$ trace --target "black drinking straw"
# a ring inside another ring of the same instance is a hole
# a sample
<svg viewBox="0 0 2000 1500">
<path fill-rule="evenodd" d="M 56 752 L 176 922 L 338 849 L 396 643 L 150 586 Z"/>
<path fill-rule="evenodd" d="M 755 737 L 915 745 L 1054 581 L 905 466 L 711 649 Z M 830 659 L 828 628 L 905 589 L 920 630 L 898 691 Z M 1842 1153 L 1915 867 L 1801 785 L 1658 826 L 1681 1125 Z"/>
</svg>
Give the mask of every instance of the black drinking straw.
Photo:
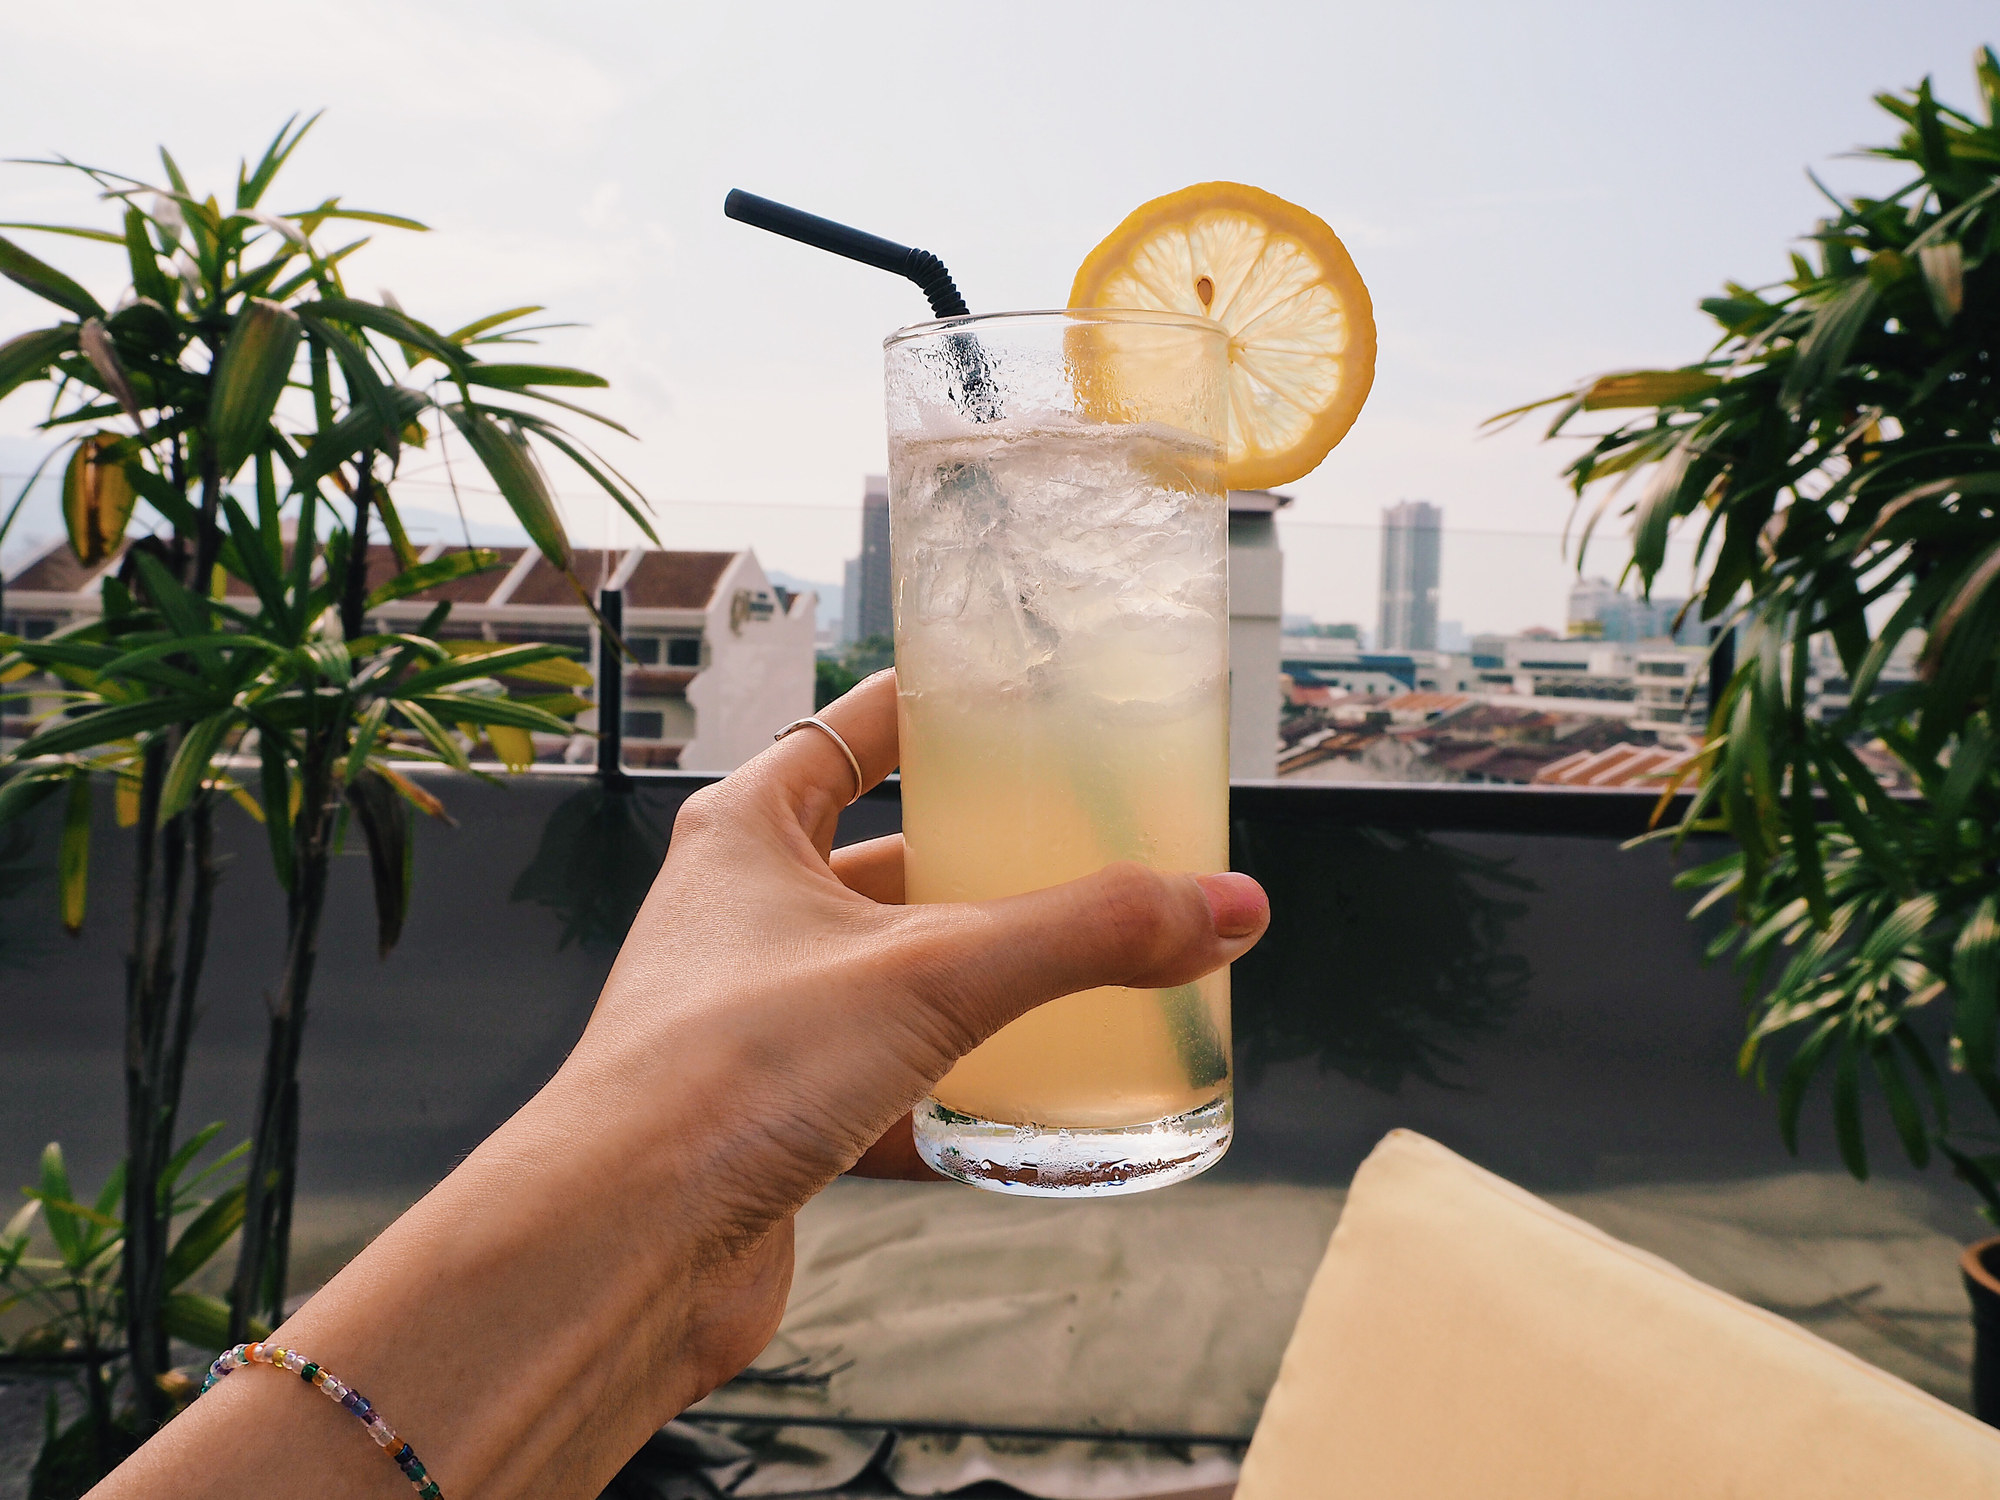
<svg viewBox="0 0 2000 1500">
<path fill-rule="evenodd" d="M 826 251 L 908 278 L 924 292 L 935 318 L 942 319 L 969 317 L 969 310 L 943 261 L 928 251 L 903 245 L 735 188 L 725 197 L 724 212 L 728 217 Z"/>
</svg>

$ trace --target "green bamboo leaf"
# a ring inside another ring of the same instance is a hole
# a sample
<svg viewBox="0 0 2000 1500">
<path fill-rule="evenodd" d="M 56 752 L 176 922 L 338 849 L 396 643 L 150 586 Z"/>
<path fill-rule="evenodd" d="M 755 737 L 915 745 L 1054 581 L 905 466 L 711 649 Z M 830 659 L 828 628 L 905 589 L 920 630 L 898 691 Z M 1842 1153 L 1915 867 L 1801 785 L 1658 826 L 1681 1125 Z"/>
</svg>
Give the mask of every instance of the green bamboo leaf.
<svg viewBox="0 0 2000 1500">
<path fill-rule="evenodd" d="M 177 1289 L 206 1265 L 240 1227 L 244 1216 L 245 1185 L 239 1183 L 226 1190 L 189 1222 L 176 1239 L 165 1262 L 163 1282 L 169 1291 Z"/>
<path fill-rule="evenodd" d="M 1836 1015 L 1827 1018 L 1811 1032 L 1792 1057 L 1781 1080 L 1778 1107 L 1781 1137 L 1788 1151 L 1795 1156 L 1799 1153 L 1798 1124 L 1805 1093 L 1828 1047 L 1839 1034 L 1845 1022 L 1845 1016 Z"/>
<path fill-rule="evenodd" d="M 572 556 L 569 542 L 549 486 L 519 426 L 502 424 L 480 408 L 451 404 L 443 408 L 496 485 L 533 542 L 552 565 L 566 574 L 570 571 Z"/>
<path fill-rule="evenodd" d="M 125 212 L 122 241 L 126 249 L 135 291 L 140 298 L 149 299 L 163 309 L 174 307 L 179 299 L 178 282 L 160 267 L 157 254 L 148 231 L 149 218 L 136 206 L 128 206 Z"/>
<path fill-rule="evenodd" d="M 380 377 L 363 345 L 305 306 L 298 313 L 314 344 L 330 353 L 340 365 L 347 388 L 351 410 L 342 423 L 359 419 L 362 412 L 372 417 L 373 428 L 364 435 L 359 446 L 387 455 L 393 463 L 400 450 L 401 433 L 407 421 L 398 402 L 398 394 Z M 326 413 L 322 412 L 315 448 L 329 430 Z"/>
<path fill-rule="evenodd" d="M 536 386 L 592 388 L 608 388 L 609 382 L 600 376 L 568 367 L 522 363 L 482 363 L 470 365 L 462 377 L 469 384 L 517 392 Z"/>
<path fill-rule="evenodd" d="M 162 822 L 177 816 L 191 804 L 209 776 L 213 760 L 229 732 L 239 720 L 238 712 L 232 708 L 198 720 L 187 728 L 163 784 L 159 816 Z"/>
<path fill-rule="evenodd" d="M 1837 1145 L 1844 1164 L 1857 1180 L 1867 1181 L 1869 1170 L 1860 1110 L 1859 1053 L 1853 1020 L 1843 1016 L 1843 1026 L 1836 1058 L 1831 1095 Z"/>
<path fill-rule="evenodd" d="M 60 1257 L 68 1264 L 73 1264 L 82 1243 L 82 1233 L 76 1217 L 64 1207 L 72 1197 L 70 1182 L 62 1151 L 58 1143 L 50 1142 L 41 1155 L 37 1196 L 43 1204 L 43 1216 Z"/>
<path fill-rule="evenodd" d="M 321 116 L 322 111 L 313 114 L 294 128 L 298 115 L 290 116 L 277 133 L 254 169 L 240 170 L 236 204 L 240 208 L 254 208 L 295 149 Z"/>
<path fill-rule="evenodd" d="M 1936 915 L 1938 903 L 1935 895 L 1923 894 L 1903 902 L 1863 941 L 1859 954 L 1861 962 L 1880 967 L 1907 951 L 1922 935 Z"/>
<path fill-rule="evenodd" d="M 92 787 L 90 773 L 81 770 L 71 775 L 58 859 L 61 917 L 64 928 L 73 937 L 81 933 L 86 910 L 89 856 L 92 824 Z"/>
<path fill-rule="evenodd" d="M 467 694 L 449 695 L 440 694 L 397 698 L 398 710 L 415 707 L 451 722 L 485 725 L 495 724 L 565 736 L 575 734 L 574 726 L 545 711 L 511 699 Z"/>
<path fill-rule="evenodd" d="M 79 326 L 66 324 L 18 335 L 0 344 L 0 399 L 24 384 L 46 378 L 51 367 L 60 356 L 76 351 Z"/>
<path fill-rule="evenodd" d="M 373 591 L 367 598 L 366 607 L 372 610 L 382 604 L 413 595 L 457 579 L 490 570 L 499 565 L 499 553 L 490 550 L 475 548 L 445 554 L 429 563 L 422 563 L 406 569 Z"/>
<path fill-rule="evenodd" d="M 1588 411 L 1634 407 L 1647 408 L 1683 404 L 1706 395 L 1724 383 L 1722 377 L 1700 369 L 1626 371 L 1600 377 L 1584 390 L 1580 409 Z"/>
<path fill-rule="evenodd" d="M 390 780 L 371 768 L 349 779 L 345 795 L 362 830 L 368 850 L 377 915 L 379 956 L 386 957 L 398 942 L 407 913 L 411 878 L 412 844 L 410 810 L 401 793 Z"/>
<path fill-rule="evenodd" d="M 88 291 L 66 275 L 41 261 L 5 238 L 0 236 L 0 273 L 32 293 L 83 318 L 104 315 L 104 309 Z"/>
<path fill-rule="evenodd" d="M 489 315 L 465 325 L 445 336 L 454 345 L 462 344 L 504 324 L 546 310 L 542 305 L 525 305 Z"/>
<path fill-rule="evenodd" d="M 461 771 L 470 771 L 470 762 L 465 750 L 451 734 L 440 720 L 421 704 L 399 699 L 394 704 L 396 711 L 422 735 L 443 762 Z"/>
<path fill-rule="evenodd" d="M 161 1309 L 162 1323 L 169 1336 L 202 1349 L 218 1351 L 230 1347 L 230 1309 L 223 1301 L 207 1294 L 173 1291 L 163 1299 Z M 269 1328 L 253 1320 L 250 1332 L 257 1337 L 268 1336 Z"/>
<path fill-rule="evenodd" d="M 9 229 L 42 232 L 114 244 L 122 244 L 121 237 L 108 231 L 92 228 L 27 222 L 0 222 L 0 229 Z"/>
<path fill-rule="evenodd" d="M 1909 1025 L 1898 1025 L 1894 1033 L 1894 1040 L 1903 1050 L 1924 1087 L 1941 1136 L 1950 1130 L 1949 1104 L 1942 1078 L 1923 1041 Z"/>
<path fill-rule="evenodd" d="M 32 736 L 14 753 L 21 758 L 40 755 L 59 755 L 106 746 L 181 720 L 190 708 L 185 701 L 172 698 L 150 698 L 131 703 L 92 708 L 76 716 L 47 725 Z"/>
<path fill-rule="evenodd" d="M 1845 364 L 1854 342 L 1874 311 L 1879 294 L 1875 281 L 1864 275 L 1854 277 L 1841 292 L 1814 314 L 1810 330 L 1797 346 L 1798 351 L 1779 393 L 1779 402 L 1788 409 L 1797 410 L 1807 395 L 1816 394 Z"/>
<path fill-rule="evenodd" d="M 638 526 L 643 534 L 657 546 L 663 545 L 649 518 L 640 508 L 651 511 L 651 504 L 615 469 L 551 424 L 523 413 L 517 419 L 523 427 L 562 452 L 615 501 Z"/>
<path fill-rule="evenodd" d="M 294 628 L 294 619 L 277 558 L 273 556 L 260 526 L 252 521 L 233 496 L 225 495 L 223 499 L 224 515 L 233 543 L 232 571 L 249 583 L 276 630 L 288 636 Z M 260 455 L 260 464 L 268 464 L 268 455 Z"/>
<path fill-rule="evenodd" d="M 306 220 L 322 221 L 334 219 L 367 222 L 419 232 L 428 232 L 429 226 L 410 218 L 378 212 L 335 208 L 321 208 L 302 213 L 285 215 L 284 217 L 302 222 Z"/>
<path fill-rule="evenodd" d="M 2000 893 L 1985 895 L 1962 926 L 1953 948 L 1954 1030 L 1968 1068 L 1990 1075 L 1996 1071 L 1996 1056 L 2000 1050 L 2000 960 Z"/>
<path fill-rule="evenodd" d="M 1870 1051 L 1894 1127 L 1908 1158 L 1918 1169 L 1928 1166 L 1931 1154 L 1929 1130 L 1920 1107 L 1890 1047 L 1879 1044 Z"/>
<path fill-rule="evenodd" d="M 159 1180 L 163 1195 L 172 1195 L 181 1175 L 196 1156 L 226 1128 L 224 1122 L 215 1121 L 191 1135 L 173 1154 L 162 1167 Z"/>
<path fill-rule="evenodd" d="M 19 771 L 0 783 L 0 827 L 14 821 L 63 789 L 69 780 L 70 772 L 66 763 L 57 762 L 45 768 Z"/>
<path fill-rule="evenodd" d="M 116 1215 L 122 1202 L 126 1175 L 126 1163 L 122 1160 L 115 1164 L 101 1188 L 94 1206 L 94 1212 L 101 1216 L 113 1218 L 122 1230 L 122 1221 L 116 1220 Z"/>
<path fill-rule="evenodd" d="M 195 534 L 199 529 L 199 514 L 183 493 L 162 476 L 147 468 L 141 460 L 135 457 L 128 460 L 125 466 L 126 478 L 139 495 L 173 526 L 185 534 Z"/>
<path fill-rule="evenodd" d="M 141 577 L 149 601 L 174 632 L 192 641 L 209 634 L 208 601 L 186 588 L 150 551 L 135 548 L 131 558 Z M 194 654 L 205 663 L 213 659 L 212 652 L 203 647 L 195 647 Z"/>
<path fill-rule="evenodd" d="M 435 330 L 394 307 L 348 298 L 323 298 L 317 302 L 305 304 L 300 311 L 374 331 L 438 359 L 456 374 L 467 367 L 467 356 L 454 342 L 438 334 Z"/>
<path fill-rule="evenodd" d="M 356 723 L 344 773 L 345 780 L 351 786 L 363 775 L 368 761 L 374 750 L 390 706 L 388 699 L 375 699 L 362 714 Z"/>
<path fill-rule="evenodd" d="M 1922 247 L 1917 253 L 1919 262 L 1933 307 L 1941 323 L 1949 325 L 1964 308 L 1964 260 L 1962 247 L 1959 240 L 1953 239 Z"/>
<path fill-rule="evenodd" d="M 494 649 L 455 655 L 452 661 L 416 673 L 398 685 L 398 696 L 422 695 L 456 683 L 498 675 L 522 675 L 522 669 L 553 660 L 570 660 L 567 648 L 543 644 L 496 645 Z M 465 643 L 476 646 L 493 643 Z"/>
<path fill-rule="evenodd" d="M 221 354 L 212 381 L 208 412 L 210 434 L 222 475 L 232 477 L 262 440 L 288 381 L 302 332 L 299 316 L 275 302 L 255 297 L 243 301 Z"/>
</svg>

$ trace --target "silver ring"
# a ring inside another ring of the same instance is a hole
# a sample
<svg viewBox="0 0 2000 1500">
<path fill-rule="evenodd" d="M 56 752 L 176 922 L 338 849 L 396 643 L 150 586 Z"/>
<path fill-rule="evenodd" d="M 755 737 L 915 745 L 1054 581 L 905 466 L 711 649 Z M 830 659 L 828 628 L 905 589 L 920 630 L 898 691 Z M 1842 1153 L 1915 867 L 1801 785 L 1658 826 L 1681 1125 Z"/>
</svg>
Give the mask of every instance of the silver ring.
<svg viewBox="0 0 2000 1500">
<path fill-rule="evenodd" d="M 865 782 L 858 760 L 850 746 L 838 732 L 817 716 L 810 716 L 795 721 L 785 726 L 773 736 L 774 741 L 781 741 L 794 732 L 809 727 L 818 729 L 831 739 L 846 758 L 855 779 L 855 794 L 849 801 L 849 805 L 856 801 L 865 789 Z"/>
</svg>

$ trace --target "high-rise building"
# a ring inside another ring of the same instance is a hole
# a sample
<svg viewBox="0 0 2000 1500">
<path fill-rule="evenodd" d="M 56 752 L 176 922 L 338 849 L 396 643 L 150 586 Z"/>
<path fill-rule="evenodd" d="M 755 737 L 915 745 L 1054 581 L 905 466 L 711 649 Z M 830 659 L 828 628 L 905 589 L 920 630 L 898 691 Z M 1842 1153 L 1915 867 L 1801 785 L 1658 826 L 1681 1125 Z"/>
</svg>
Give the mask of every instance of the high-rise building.
<svg viewBox="0 0 2000 1500">
<path fill-rule="evenodd" d="M 863 503 L 861 552 L 855 572 L 854 602 L 851 607 L 855 641 L 893 634 L 892 613 L 889 502 L 886 476 L 866 476 Z"/>
<path fill-rule="evenodd" d="M 1403 501 L 1383 511 L 1379 626 L 1377 651 L 1436 649 L 1439 589 L 1441 509 L 1423 501 Z"/>
<path fill-rule="evenodd" d="M 842 602 L 837 638 L 837 644 L 844 646 L 853 644 L 859 637 L 857 626 L 860 595 L 860 558 L 849 558 L 844 564 Z"/>
</svg>

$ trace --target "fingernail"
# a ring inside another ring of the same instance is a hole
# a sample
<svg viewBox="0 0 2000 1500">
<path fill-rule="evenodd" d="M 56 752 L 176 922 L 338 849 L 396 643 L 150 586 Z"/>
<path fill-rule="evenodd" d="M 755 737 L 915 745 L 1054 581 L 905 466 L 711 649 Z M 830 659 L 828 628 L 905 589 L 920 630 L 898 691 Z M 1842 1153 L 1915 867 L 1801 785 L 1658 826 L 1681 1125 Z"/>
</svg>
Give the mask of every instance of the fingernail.
<svg viewBox="0 0 2000 1500">
<path fill-rule="evenodd" d="M 1232 872 L 1196 876 L 1210 907 L 1214 928 L 1218 936 L 1225 938 L 1243 937 L 1257 931 L 1265 921 L 1268 910 L 1267 898 L 1258 883 L 1249 876 Z"/>
</svg>

